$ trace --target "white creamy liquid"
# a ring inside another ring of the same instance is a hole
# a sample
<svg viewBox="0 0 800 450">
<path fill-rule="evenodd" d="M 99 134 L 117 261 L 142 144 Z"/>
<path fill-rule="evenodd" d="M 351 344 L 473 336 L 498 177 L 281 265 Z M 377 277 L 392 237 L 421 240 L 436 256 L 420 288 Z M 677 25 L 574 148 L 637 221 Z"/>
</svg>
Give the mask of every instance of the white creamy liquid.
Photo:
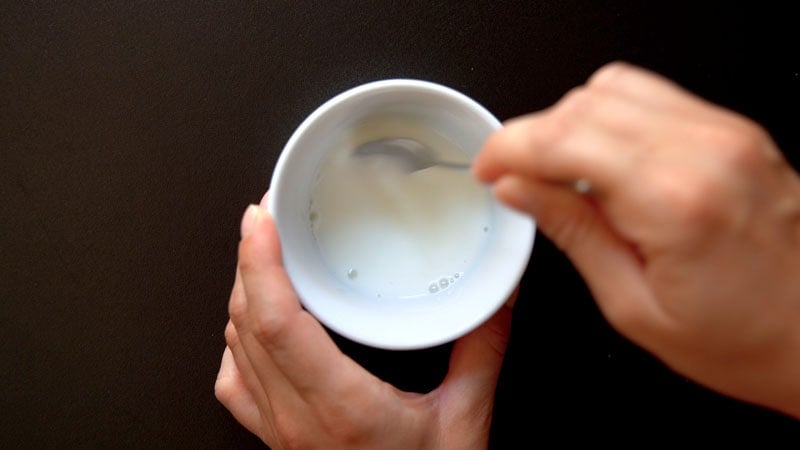
<svg viewBox="0 0 800 450">
<path fill-rule="evenodd" d="M 354 132 L 339 142 L 333 142 L 334 149 L 319 171 L 309 210 L 309 220 L 323 258 L 331 271 L 347 285 L 367 296 L 386 299 L 414 297 L 448 292 L 466 276 L 470 276 L 469 269 L 480 253 L 490 231 L 490 195 L 488 189 L 473 179 L 469 171 L 435 167 L 409 174 L 405 173 L 394 158 L 384 156 L 352 157 L 352 150 L 363 142 L 384 137 L 411 137 L 433 148 L 440 159 L 467 163 L 470 158 L 446 138 L 425 127 L 396 118 L 375 120 L 360 124 Z"/>
</svg>

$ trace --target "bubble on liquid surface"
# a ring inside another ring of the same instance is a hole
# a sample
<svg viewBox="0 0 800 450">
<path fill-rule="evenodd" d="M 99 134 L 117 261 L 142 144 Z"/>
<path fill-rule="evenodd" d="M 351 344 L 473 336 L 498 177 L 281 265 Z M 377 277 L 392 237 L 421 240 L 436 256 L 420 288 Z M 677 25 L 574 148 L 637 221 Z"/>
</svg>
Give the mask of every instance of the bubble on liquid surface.
<svg viewBox="0 0 800 450">
<path fill-rule="evenodd" d="M 449 276 L 441 277 L 438 281 L 434 281 L 430 284 L 428 289 L 430 293 L 436 293 L 440 291 L 444 290 L 453 285 L 463 277 L 463 272 L 456 272 Z"/>
<path fill-rule="evenodd" d="M 350 268 L 347 272 L 347 274 L 348 278 L 352 280 L 356 278 L 357 278 L 358 274 L 357 270 L 353 268 Z"/>
</svg>

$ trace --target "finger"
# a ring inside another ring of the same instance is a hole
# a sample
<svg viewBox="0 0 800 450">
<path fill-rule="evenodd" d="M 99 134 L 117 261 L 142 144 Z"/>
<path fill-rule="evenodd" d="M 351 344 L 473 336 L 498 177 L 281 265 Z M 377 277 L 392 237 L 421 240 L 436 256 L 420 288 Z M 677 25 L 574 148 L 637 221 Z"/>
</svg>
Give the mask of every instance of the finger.
<svg viewBox="0 0 800 450">
<path fill-rule="evenodd" d="M 673 142 L 676 134 L 688 133 L 695 122 L 687 122 L 686 117 L 657 109 L 617 94 L 580 88 L 573 90 L 549 110 L 509 121 L 506 127 L 494 133 L 487 141 L 474 164 L 475 175 L 484 182 L 491 182 L 506 174 L 512 173 L 530 178 L 571 185 L 577 180 L 588 180 L 595 192 L 627 192 L 631 180 L 642 172 L 642 167 L 660 156 L 665 142 Z"/>
<path fill-rule="evenodd" d="M 508 302 L 486 322 L 468 334 L 456 341 L 451 354 L 449 370 L 445 380 L 445 384 L 457 381 L 461 382 L 465 381 L 476 386 L 485 385 L 494 385 L 499 375 L 510 334 L 512 306 L 518 292 L 515 290 Z"/>
<path fill-rule="evenodd" d="M 708 103 L 673 81 L 650 70 L 623 62 L 617 61 L 605 65 L 596 71 L 589 79 L 585 85 L 591 89 L 598 89 L 617 94 L 636 102 L 640 102 L 662 110 L 670 110 L 684 114 L 702 112 L 708 108 Z"/>
<path fill-rule="evenodd" d="M 661 112 L 680 115 L 690 122 L 699 123 L 722 123 L 738 127 L 750 122 L 748 118 L 735 111 L 710 102 L 669 79 L 655 72 L 623 62 L 613 62 L 602 67 L 591 76 L 586 84 L 588 89 L 594 91 L 600 91 L 626 98 L 631 101 L 657 109 Z"/>
<path fill-rule="evenodd" d="M 264 420 L 262 430 L 261 439 L 271 447 L 276 441 L 277 433 L 274 427 L 275 421 L 275 414 L 273 404 L 273 398 L 285 408 L 295 403 L 285 399 L 295 393 L 278 369 L 274 365 L 268 356 L 256 346 L 251 346 L 250 356 L 242 344 L 242 337 L 237 329 L 237 323 L 243 329 L 247 312 L 247 302 L 240 270 L 237 265 L 234 284 L 229 302 L 229 312 L 230 318 L 225 329 L 225 335 L 227 346 L 231 349 L 234 360 L 245 383 L 254 398 Z M 246 340 L 251 336 L 244 335 Z"/>
<path fill-rule="evenodd" d="M 548 181 L 569 184 L 577 180 L 588 179 L 594 188 L 617 187 L 624 183 L 628 176 L 636 173 L 642 159 L 655 150 L 664 147 L 662 142 L 674 140 L 674 136 L 692 132 L 701 124 L 709 124 L 730 116 L 684 90 L 679 86 L 651 72 L 621 63 L 609 65 L 598 71 L 586 85 L 572 90 L 552 107 L 546 110 L 511 120 L 488 139 L 473 165 L 476 177 L 485 182 L 491 182 L 511 171 Z"/>
<path fill-rule="evenodd" d="M 262 425 L 259 429 L 260 433 L 256 433 L 263 441 L 269 445 L 275 443 L 277 434 L 274 427 L 275 415 L 270 397 L 268 396 L 266 387 L 262 384 L 261 379 L 257 376 L 252 364 L 241 343 L 241 340 L 232 322 L 229 321 L 226 327 L 225 332 L 227 347 L 231 352 L 232 357 L 245 387 L 247 388 L 259 411 Z M 277 389 L 280 393 L 281 385 L 277 383 L 273 383 L 268 385 L 274 393 Z M 277 373 L 277 369 L 273 372 Z"/>
<path fill-rule="evenodd" d="M 236 365 L 231 348 L 225 347 L 215 385 L 215 396 L 231 413 L 237 421 L 255 435 L 263 438 L 261 413 L 255 400 L 248 389 Z"/>
<path fill-rule="evenodd" d="M 242 345 L 240 337 L 233 323 L 229 321 L 225 329 L 225 335 L 227 347 L 231 350 L 234 360 L 245 384 L 248 388 L 256 402 L 262 408 L 265 418 L 271 418 L 273 414 L 266 387 L 257 375 Z"/>
<path fill-rule="evenodd" d="M 301 396 L 335 397 L 364 381 L 367 372 L 342 353 L 318 321 L 301 307 L 288 275 L 282 265 L 279 238 L 274 223 L 265 208 L 251 206 L 243 219 L 243 238 L 239 248 L 239 265 L 247 301 L 247 311 L 245 323 L 247 331 L 270 357 L 275 365 Z"/>
<path fill-rule="evenodd" d="M 248 311 L 248 304 L 241 273 L 237 266 L 236 276 L 229 303 L 229 310 L 230 320 L 225 330 L 226 341 L 233 352 L 240 370 L 245 376 L 245 380 L 253 393 L 258 394 L 257 399 L 259 404 L 263 406 L 268 417 L 272 417 L 271 398 L 286 397 L 294 392 L 285 376 L 273 363 L 269 354 L 257 345 L 246 345 L 252 337 L 247 333 Z"/>
<path fill-rule="evenodd" d="M 474 172 L 477 178 L 484 182 L 492 182 L 509 173 L 566 185 L 582 179 L 590 181 L 593 188 L 608 192 L 618 188 L 636 168 L 643 158 L 642 153 L 650 150 L 664 132 L 662 127 L 641 119 L 652 113 L 626 101 L 600 95 L 591 95 L 584 91 L 574 91 L 550 111 L 534 114 L 510 121 L 504 128 L 494 133 L 487 141 L 473 164 Z M 641 121 L 641 127 L 630 126 Z"/>
<path fill-rule="evenodd" d="M 488 430 L 489 424 L 486 418 L 491 417 L 495 390 L 510 335 L 512 306 L 517 294 L 516 289 L 508 302 L 486 322 L 468 334 L 456 341 L 451 354 L 448 373 L 436 392 L 440 399 L 440 409 L 447 412 L 444 426 L 448 427 L 451 421 L 458 422 L 458 427 L 481 428 Z"/>
<path fill-rule="evenodd" d="M 666 112 L 699 118 L 706 118 L 710 121 L 721 121 L 740 120 L 730 116 L 740 116 L 734 112 L 706 100 L 673 81 L 659 74 L 641 67 L 622 62 L 614 62 L 606 65 L 595 72 L 587 81 L 586 86 L 592 90 L 599 90 L 619 95 L 628 99 Z"/>
<path fill-rule="evenodd" d="M 516 209 L 527 212 L 536 218 L 537 228 L 565 252 L 586 281 L 602 312 L 612 325 L 625 335 L 647 341 L 660 333 L 667 324 L 668 319 L 653 296 L 644 277 L 642 262 L 635 249 L 616 234 L 607 224 L 592 200 L 564 188 L 515 176 L 508 176 L 498 180 L 494 187 L 494 192 L 498 199 Z"/>
</svg>

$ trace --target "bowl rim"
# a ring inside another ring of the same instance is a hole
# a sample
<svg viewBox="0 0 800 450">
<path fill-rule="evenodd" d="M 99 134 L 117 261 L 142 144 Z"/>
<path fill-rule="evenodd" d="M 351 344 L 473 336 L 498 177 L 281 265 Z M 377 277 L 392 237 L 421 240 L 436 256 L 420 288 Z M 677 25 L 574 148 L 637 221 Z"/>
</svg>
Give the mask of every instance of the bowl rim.
<svg viewBox="0 0 800 450">
<path fill-rule="evenodd" d="M 485 301 L 486 306 L 465 325 L 449 329 L 425 330 L 416 334 L 400 336 L 396 333 L 364 332 L 364 328 L 346 326 L 341 319 L 325 313 L 314 298 L 309 299 L 300 292 L 304 287 L 293 284 L 302 305 L 309 312 L 323 325 L 332 331 L 349 340 L 373 347 L 391 350 L 410 350 L 434 347 L 454 340 L 468 333 L 482 324 L 498 311 L 516 288 L 529 263 L 536 232 L 535 221 L 529 216 L 520 214 L 520 219 L 528 222 L 529 228 L 520 239 L 520 245 L 525 245 L 528 250 L 516 251 L 518 260 L 507 265 L 512 272 L 507 277 L 515 282 L 495 289 L 498 293 L 496 301 Z M 494 130 L 502 127 L 501 122 L 481 104 L 464 94 L 452 88 L 430 81 L 408 78 L 391 78 L 364 83 L 346 90 L 328 99 L 311 112 L 294 131 L 284 146 L 273 171 L 267 207 L 276 222 L 279 234 L 282 228 L 281 224 L 282 198 L 281 191 L 289 174 L 284 168 L 288 163 L 298 143 L 319 120 L 344 104 L 358 100 L 362 96 L 389 92 L 396 96 L 398 91 L 428 92 L 444 96 L 448 100 L 462 105 L 477 115 Z M 291 268 L 285 267 L 290 279 L 294 279 Z"/>
</svg>

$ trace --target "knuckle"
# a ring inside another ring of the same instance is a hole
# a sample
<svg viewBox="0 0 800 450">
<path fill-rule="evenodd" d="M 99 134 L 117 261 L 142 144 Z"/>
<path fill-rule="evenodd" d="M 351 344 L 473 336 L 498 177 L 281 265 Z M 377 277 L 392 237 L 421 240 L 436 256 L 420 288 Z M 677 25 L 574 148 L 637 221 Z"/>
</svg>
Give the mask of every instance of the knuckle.
<svg viewBox="0 0 800 450">
<path fill-rule="evenodd" d="M 590 78 L 587 84 L 591 86 L 603 86 L 601 87 L 613 86 L 626 76 L 626 75 L 632 71 L 632 67 L 628 64 L 620 61 L 613 61 L 603 66 L 594 73 Z"/>
<path fill-rule="evenodd" d="M 559 106 L 562 111 L 568 116 L 583 115 L 590 111 L 596 102 L 597 100 L 597 92 L 584 87 L 577 87 L 570 90 L 562 99 Z"/>
<path fill-rule="evenodd" d="M 551 145 L 555 143 L 564 141 L 571 134 L 575 127 L 574 115 L 570 114 L 569 106 L 562 103 L 560 107 L 547 116 L 540 125 L 536 137 L 541 141 L 536 144 Z"/>
<path fill-rule="evenodd" d="M 642 314 L 639 308 L 633 308 L 629 302 L 615 302 L 610 304 L 603 304 L 603 314 L 607 321 L 617 329 L 628 335 L 635 335 L 638 329 L 646 328 L 650 319 L 646 315 Z"/>
<path fill-rule="evenodd" d="M 725 167 L 735 170 L 749 170 L 761 163 L 765 155 L 764 148 L 768 139 L 764 130 L 756 124 L 745 121 L 741 121 L 734 126 L 728 125 L 709 125 L 701 126 L 699 133 L 703 139 Z"/>
<path fill-rule="evenodd" d="M 249 273 L 256 272 L 259 268 L 257 262 L 259 258 L 253 257 L 249 257 L 252 253 L 250 249 L 249 241 L 245 240 L 240 243 L 238 255 L 239 255 L 238 263 L 238 267 L 241 273 Z"/>
<path fill-rule="evenodd" d="M 361 419 L 354 417 L 351 407 L 340 402 L 335 402 L 319 409 L 318 412 L 318 419 L 319 423 L 326 435 L 330 436 L 335 442 L 344 445 L 348 448 L 357 447 L 369 440 L 372 436 L 369 426 Z M 374 417 L 374 415 L 369 415 L 366 417 Z"/>
<path fill-rule="evenodd" d="M 239 338 L 237 330 L 231 322 L 229 322 L 224 331 L 224 335 L 227 346 L 232 349 L 239 345 Z"/>
<path fill-rule="evenodd" d="M 285 315 L 273 310 L 269 313 L 263 313 L 255 315 L 251 318 L 252 323 L 251 332 L 256 339 L 264 345 L 268 346 L 275 342 L 279 341 L 287 332 L 289 320 Z"/>
<path fill-rule="evenodd" d="M 214 387 L 215 398 L 222 404 L 227 406 L 231 401 L 234 394 L 234 388 L 230 379 L 226 377 L 221 377 L 216 380 Z"/>
<path fill-rule="evenodd" d="M 273 425 L 278 442 L 279 441 L 281 448 L 288 450 L 302 450 L 314 448 L 309 431 L 302 426 L 293 416 L 287 414 L 275 413 L 273 420 Z"/>
<path fill-rule="evenodd" d="M 599 109 L 604 98 L 604 93 L 584 87 L 578 87 L 572 89 L 564 96 L 547 116 L 547 120 L 542 125 L 541 136 L 542 142 L 550 143 L 565 140 L 575 132 L 586 117 L 590 117 Z"/>
<path fill-rule="evenodd" d="M 673 177 L 661 176 L 656 179 L 655 188 L 662 203 L 672 215 L 677 224 L 697 227 L 705 224 L 712 225 L 720 220 L 720 205 L 724 203 L 719 201 L 723 190 L 722 182 L 711 176 L 703 176 L 696 174 L 686 174 L 680 177 Z"/>
<path fill-rule="evenodd" d="M 231 320 L 235 325 L 240 326 L 244 321 L 246 317 L 247 313 L 247 305 L 243 298 L 240 297 L 240 293 L 234 292 L 231 296 L 228 306 L 228 313 Z"/>
<path fill-rule="evenodd" d="M 571 218 L 555 219 L 549 223 L 541 225 L 544 231 L 561 250 L 568 251 L 572 249 L 577 248 L 581 245 L 581 242 L 585 242 L 584 236 L 589 230 L 590 226 L 587 222 L 588 218 L 584 216 L 580 216 Z"/>
</svg>

